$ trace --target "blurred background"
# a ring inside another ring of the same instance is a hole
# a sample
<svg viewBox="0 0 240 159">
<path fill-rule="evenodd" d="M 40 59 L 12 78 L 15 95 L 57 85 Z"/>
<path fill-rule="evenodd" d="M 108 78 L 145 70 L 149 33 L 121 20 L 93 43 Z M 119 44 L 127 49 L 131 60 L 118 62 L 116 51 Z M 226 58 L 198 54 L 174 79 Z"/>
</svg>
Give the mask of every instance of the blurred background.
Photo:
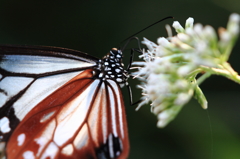
<svg viewBox="0 0 240 159">
<path fill-rule="evenodd" d="M 111 0 L 91 1 L 87 0 L 67 1 L 49 1 L 11 0 L 9 1 L 0 1 L 0 44 L 16 44 L 43 45 L 64 47 L 79 50 L 100 58 L 104 56 L 112 47 L 119 47 L 121 41 L 149 25 L 167 16 L 172 16 L 184 26 L 185 20 L 189 17 L 194 17 L 195 23 L 200 22 L 205 25 L 207 24 L 211 25 L 216 29 L 221 26 L 225 28 L 229 15 L 233 12 L 240 13 L 240 1 L 238 0 L 171 0 L 149 0 L 145 1 L 129 0 Z M 156 117 L 150 113 L 150 106 L 146 105 L 137 112 L 135 110 L 135 106 L 130 106 L 128 96 L 124 96 L 127 114 L 128 123 L 131 146 L 129 159 L 176 159 L 233 159 L 240 158 L 240 85 L 221 77 L 214 76 L 205 81 L 201 86 L 209 102 L 209 110 L 203 110 L 194 99 L 186 105 L 174 121 L 169 124 L 166 128 L 160 129 L 156 127 Z M 173 20 L 169 19 L 137 35 L 141 39 L 145 37 L 153 41 L 157 41 L 157 37 L 166 36 L 165 24 L 172 24 Z M 236 71 L 240 72 L 240 42 L 238 41 L 231 56 L 229 61 Z M 130 81 L 132 86 L 135 102 L 140 98 L 140 90 L 136 89 L 136 81 Z M 128 51 L 125 51 L 124 57 L 127 64 L 129 57 Z M 132 42 L 127 48 L 137 47 L 136 42 Z M 123 89 L 123 93 L 127 94 L 127 89 Z"/>
</svg>

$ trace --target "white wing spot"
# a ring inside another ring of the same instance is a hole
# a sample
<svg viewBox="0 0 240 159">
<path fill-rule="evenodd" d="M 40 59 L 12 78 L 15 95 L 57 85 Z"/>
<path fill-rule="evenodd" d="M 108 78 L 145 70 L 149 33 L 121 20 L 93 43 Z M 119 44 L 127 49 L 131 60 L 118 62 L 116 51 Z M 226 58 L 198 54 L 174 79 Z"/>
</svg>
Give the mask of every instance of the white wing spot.
<svg viewBox="0 0 240 159">
<path fill-rule="evenodd" d="M 40 158 L 43 159 L 56 159 L 56 155 L 58 154 L 59 150 L 58 146 L 54 143 L 52 141 L 51 144 L 50 142 L 48 146 L 43 152 L 43 153 Z"/>
<path fill-rule="evenodd" d="M 122 153 L 119 151 L 118 151 L 116 152 L 116 156 L 118 156 Z"/>
<path fill-rule="evenodd" d="M 27 151 L 23 153 L 23 158 L 26 159 L 35 159 L 34 154 L 32 151 Z"/>
<path fill-rule="evenodd" d="M 66 155 L 69 156 L 73 153 L 73 145 L 71 144 L 69 144 L 63 148 L 61 152 L 61 153 Z"/>
<path fill-rule="evenodd" d="M 115 106 L 115 101 L 114 94 L 111 88 L 108 86 L 109 96 L 110 101 L 109 99 L 110 103 L 110 109 L 112 124 L 113 133 L 116 137 L 117 135 L 116 120 L 116 116 L 115 112 L 116 114 L 115 108 L 116 104 Z M 109 80 L 108 80 L 109 82 L 111 81 Z"/>
<path fill-rule="evenodd" d="M 113 145 L 113 138 L 112 134 L 109 134 L 108 140 L 109 152 L 110 158 L 114 158 L 114 154 Z"/>
<path fill-rule="evenodd" d="M 87 126 L 85 123 L 84 125 L 80 131 L 78 133 L 73 143 L 76 149 L 80 149 L 86 145 L 89 139 L 89 136 Z"/>
<path fill-rule="evenodd" d="M 40 119 L 40 123 L 42 123 L 46 121 L 51 118 L 51 116 L 56 112 L 54 111 L 47 114 L 43 114 L 45 115 Z"/>
<path fill-rule="evenodd" d="M 44 137 L 40 137 L 33 140 L 39 145 L 38 151 L 36 155 L 37 156 L 39 156 L 42 151 L 44 146 L 46 146 L 46 143 L 49 141 Z"/>
<path fill-rule="evenodd" d="M 10 132 L 11 128 L 9 127 L 9 123 L 10 123 L 8 118 L 6 117 L 2 117 L 4 118 L 0 119 L 0 130 L 2 133 L 6 133 Z"/>
<path fill-rule="evenodd" d="M 21 146 L 24 142 L 26 137 L 24 133 L 23 133 L 19 135 L 17 139 L 18 141 L 18 146 Z"/>
</svg>

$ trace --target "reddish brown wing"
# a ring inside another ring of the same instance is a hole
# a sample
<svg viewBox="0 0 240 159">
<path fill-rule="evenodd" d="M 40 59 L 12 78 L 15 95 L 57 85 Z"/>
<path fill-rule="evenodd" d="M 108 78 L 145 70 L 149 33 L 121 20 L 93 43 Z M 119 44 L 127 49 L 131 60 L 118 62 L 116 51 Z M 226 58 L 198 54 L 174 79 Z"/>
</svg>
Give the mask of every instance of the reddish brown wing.
<svg viewBox="0 0 240 159">
<path fill-rule="evenodd" d="M 92 79 L 92 70 L 90 69 L 84 71 L 54 92 L 32 109 L 20 123 L 14 131 L 7 144 L 6 153 L 8 159 L 33 158 L 79 158 L 83 159 L 96 158 L 127 158 L 129 147 L 126 120 L 124 106 L 120 89 L 116 82 L 109 80 L 103 82 L 98 79 L 94 80 Z"/>
</svg>

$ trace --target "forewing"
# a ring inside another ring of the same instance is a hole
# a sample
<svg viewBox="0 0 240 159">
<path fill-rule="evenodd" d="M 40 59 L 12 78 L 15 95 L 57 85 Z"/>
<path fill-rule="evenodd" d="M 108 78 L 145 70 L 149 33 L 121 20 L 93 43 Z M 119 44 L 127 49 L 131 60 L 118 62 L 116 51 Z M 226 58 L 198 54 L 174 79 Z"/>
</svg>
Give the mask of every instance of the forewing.
<svg viewBox="0 0 240 159">
<path fill-rule="evenodd" d="M 0 151 L 5 143 L 8 139 L 11 133 L 19 123 L 34 107 L 48 96 L 72 79 L 85 70 L 93 67 L 97 65 L 97 59 L 84 53 L 78 51 L 60 48 L 50 47 L 21 46 L 11 46 L 0 46 Z"/>
<path fill-rule="evenodd" d="M 20 76 L 31 77 L 40 77 L 48 75 L 52 75 L 59 74 L 67 72 L 72 72 L 75 70 L 77 71 L 86 69 L 90 67 L 96 66 L 98 59 L 84 53 L 78 51 L 67 49 L 54 47 L 38 46 L 15 46 L 8 45 L 4 46 L 0 46 L 0 68 L 2 77 L 11 75 L 12 76 L 16 76 L 16 75 Z"/>
</svg>

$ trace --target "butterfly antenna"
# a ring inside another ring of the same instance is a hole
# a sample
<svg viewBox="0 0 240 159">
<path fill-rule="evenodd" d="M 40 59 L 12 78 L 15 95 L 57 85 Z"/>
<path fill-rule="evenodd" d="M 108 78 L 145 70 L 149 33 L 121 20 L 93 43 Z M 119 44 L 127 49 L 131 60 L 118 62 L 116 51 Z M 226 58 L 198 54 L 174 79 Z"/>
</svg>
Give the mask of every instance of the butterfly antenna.
<svg viewBox="0 0 240 159">
<path fill-rule="evenodd" d="M 175 18 L 171 16 L 164 18 L 148 26 L 134 34 L 125 39 L 120 43 L 122 43 L 129 39 L 130 39 L 136 35 L 151 27 L 157 24 L 158 23 L 159 23 L 167 19 L 173 18 L 171 19 Z"/>
</svg>

